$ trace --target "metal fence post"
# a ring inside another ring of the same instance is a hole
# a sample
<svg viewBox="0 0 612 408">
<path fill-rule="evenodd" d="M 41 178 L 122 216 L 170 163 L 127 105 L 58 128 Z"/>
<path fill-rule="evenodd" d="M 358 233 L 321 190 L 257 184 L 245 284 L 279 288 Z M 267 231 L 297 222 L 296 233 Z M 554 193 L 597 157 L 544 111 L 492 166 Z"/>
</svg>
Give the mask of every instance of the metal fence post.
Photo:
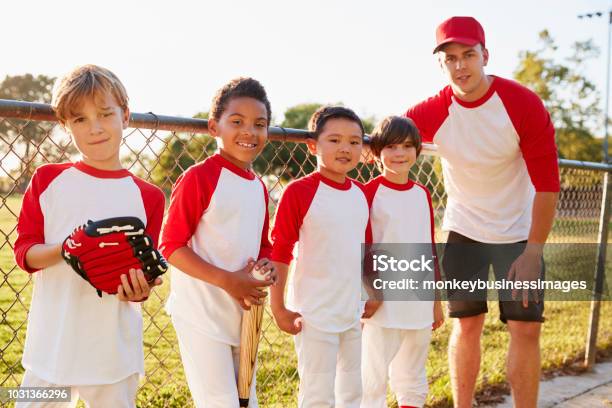
<svg viewBox="0 0 612 408">
<path fill-rule="evenodd" d="M 595 362 L 597 350 L 597 338 L 601 304 L 601 300 L 605 275 L 606 253 L 608 241 L 608 227 L 610 215 L 611 194 L 610 189 L 610 174 L 607 170 L 604 174 L 601 214 L 599 226 L 598 241 L 599 245 L 597 259 L 597 264 L 595 274 L 595 281 L 593 298 L 591 302 L 590 322 L 587 340 L 584 364 L 587 370 L 591 370 Z"/>
</svg>

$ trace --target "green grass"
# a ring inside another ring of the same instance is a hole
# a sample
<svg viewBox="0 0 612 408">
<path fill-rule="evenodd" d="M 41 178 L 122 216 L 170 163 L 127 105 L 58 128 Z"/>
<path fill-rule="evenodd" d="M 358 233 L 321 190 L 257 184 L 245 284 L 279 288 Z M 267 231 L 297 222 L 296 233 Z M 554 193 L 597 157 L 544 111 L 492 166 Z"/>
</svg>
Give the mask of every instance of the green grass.
<svg viewBox="0 0 612 408">
<path fill-rule="evenodd" d="M 14 230 L 21 197 L 13 196 L 4 202 L 0 202 L 0 312 L 2 316 L 0 327 L 0 386 L 15 386 L 20 383 L 23 372 L 20 361 L 25 335 L 27 312 L 31 294 L 31 286 L 28 274 L 15 267 L 10 245 L 15 239 Z M 189 404 L 189 394 L 184 377 L 175 334 L 169 318 L 161 308 L 169 290 L 168 280 L 144 305 L 144 336 L 146 376 L 138 396 L 138 405 L 142 407 L 182 407 Z M 264 322 L 264 337 L 260 346 L 258 378 L 258 394 L 261 407 L 291 407 L 296 405 L 297 386 L 296 360 L 291 337 L 279 332 L 267 313 Z M 590 306 L 590 302 L 547 302 L 545 315 L 548 321 L 543 325 L 542 346 L 543 370 L 550 372 L 572 364 L 584 354 Z M 483 349 L 482 367 L 477 386 L 478 392 L 483 393 L 493 388 L 504 387 L 508 335 L 504 325 L 499 321 L 497 305 L 491 301 L 486 321 Z M 450 390 L 446 352 L 451 325 L 448 320 L 433 336 L 427 368 L 430 385 L 428 405 L 432 407 L 445 407 L 450 405 Z M 597 220 L 563 219 L 556 223 L 553 239 L 565 242 L 591 242 L 596 241 Z M 602 306 L 598 346 L 602 350 L 612 351 L 612 302 L 604 302 Z"/>
</svg>

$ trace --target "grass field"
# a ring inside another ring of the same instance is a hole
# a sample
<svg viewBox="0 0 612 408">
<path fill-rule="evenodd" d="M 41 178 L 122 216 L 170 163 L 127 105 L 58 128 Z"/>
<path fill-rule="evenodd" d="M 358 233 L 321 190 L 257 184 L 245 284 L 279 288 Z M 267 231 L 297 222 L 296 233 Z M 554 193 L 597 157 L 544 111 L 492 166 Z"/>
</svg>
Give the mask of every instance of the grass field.
<svg viewBox="0 0 612 408">
<path fill-rule="evenodd" d="M 19 211 L 20 197 L 11 197 L 5 202 L 0 202 L 0 312 L 2 316 L 0 327 L 0 386 L 17 386 L 23 374 L 20 359 L 24 341 L 28 306 L 31 293 L 31 286 L 28 275 L 15 267 L 10 242 L 15 241 L 15 214 Z M 168 281 L 146 302 L 144 309 L 146 376 L 138 397 L 140 407 L 182 407 L 188 405 L 190 400 L 183 373 L 175 335 L 169 318 L 161 308 L 169 290 Z M 264 337 L 259 354 L 258 393 L 261 407 L 291 407 L 296 405 L 297 385 L 296 363 L 292 340 L 289 336 L 280 333 L 267 314 L 264 323 Z M 542 348 L 543 370 L 552 373 L 564 367 L 572 366 L 584 353 L 590 306 L 590 302 L 547 302 L 546 307 L 547 322 L 543 325 Z M 492 390 L 505 389 L 504 372 L 508 335 L 503 324 L 499 321 L 497 305 L 491 302 L 483 341 L 483 356 L 481 373 L 478 379 L 478 392 L 485 398 Z M 446 355 L 446 349 L 450 331 L 449 321 L 434 334 L 427 369 L 430 386 L 429 407 L 445 407 L 450 405 L 450 391 Z M 568 242 L 594 241 L 597 221 L 564 220 L 558 223 L 553 239 Z M 604 302 L 602 306 L 598 345 L 601 350 L 612 351 L 612 302 Z M 574 235 L 564 231 L 572 231 Z"/>
</svg>

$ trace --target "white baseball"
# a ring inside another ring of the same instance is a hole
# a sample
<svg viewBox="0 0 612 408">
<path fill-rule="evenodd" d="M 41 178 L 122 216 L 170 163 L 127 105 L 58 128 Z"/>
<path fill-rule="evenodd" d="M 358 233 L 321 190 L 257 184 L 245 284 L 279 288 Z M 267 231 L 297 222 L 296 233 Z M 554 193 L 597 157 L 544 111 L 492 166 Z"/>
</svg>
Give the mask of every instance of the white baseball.
<svg viewBox="0 0 612 408">
<path fill-rule="evenodd" d="M 268 274 L 269 273 L 263 273 L 263 269 L 259 269 L 259 270 L 254 269 L 251 271 L 251 275 L 256 279 L 260 281 L 265 281 Z M 251 302 L 249 300 L 245 299 L 244 301 L 247 306 L 252 306 Z"/>
<path fill-rule="evenodd" d="M 252 276 L 256 279 L 261 281 L 265 281 L 268 274 L 269 273 L 263 273 L 263 269 L 258 269 L 260 270 L 253 269 L 251 272 Z"/>
</svg>

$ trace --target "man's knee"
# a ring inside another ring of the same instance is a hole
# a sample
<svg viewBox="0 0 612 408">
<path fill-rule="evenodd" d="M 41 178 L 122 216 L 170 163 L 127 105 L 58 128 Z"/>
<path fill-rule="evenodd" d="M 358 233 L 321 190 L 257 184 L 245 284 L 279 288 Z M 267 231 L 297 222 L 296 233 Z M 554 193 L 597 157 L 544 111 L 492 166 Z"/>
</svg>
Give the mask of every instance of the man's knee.
<svg viewBox="0 0 612 408">
<path fill-rule="evenodd" d="M 518 341 L 524 343 L 538 344 L 539 342 L 541 331 L 541 322 L 514 321 L 510 320 L 508 322 L 508 326 L 510 333 L 511 339 L 514 341 Z"/>
<path fill-rule="evenodd" d="M 485 314 L 481 314 L 476 316 L 466 317 L 456 319 L 453 324 L 453 337 L 457 337 L 463 339 L 479 340 L 482 333 L 485 318 Z"/>
</svg>

